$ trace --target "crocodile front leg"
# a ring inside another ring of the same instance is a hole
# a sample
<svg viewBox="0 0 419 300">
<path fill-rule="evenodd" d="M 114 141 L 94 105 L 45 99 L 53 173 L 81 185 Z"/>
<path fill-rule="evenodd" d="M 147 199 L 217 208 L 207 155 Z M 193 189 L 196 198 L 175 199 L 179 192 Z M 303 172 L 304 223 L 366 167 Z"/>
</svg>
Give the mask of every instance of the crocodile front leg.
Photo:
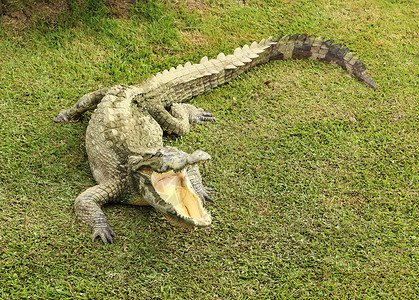
<svg viewBox="0 0 419 300">
<path fill-rule="evenodd" d="M 77 122 L 83 113 L 89 110 L 94 110 L 97 106 L 107 94 L 116 95 L 127 86 L 121 85 L 115 85 L 117 86 L 108 87 L 83 95 L 76 104 L 73 105 L 70 109 L 66 110 L 62 110 L 54 120 L 54 121 L 58 123 Z"/>
<path fill-rule="evenodd" d="M 205 112 L 202 108 L 198 108 L 194 106 L 189 104 L 178 103 L 172 105 L 171 108 L 170 113 L 162 106 L 159 105 L 150 107 L 148 110 L 151 116 L 158 122 L 162 129 L 170 134 L 175 134 L 180 136 L 188 133 L 190 129 L 190 123 L 198 123 L 206 121 L 215 121 L 215 119 L 210 112 Z"/>
<path fill-rule="evenodd" d="M 215 202 L 211 197 L 210 195 L 215 193 L 215 191 L 214 190 L 203 185 L 202 178 L 199 171 L 199 166 L 197 165 L 192 165 L 188 166 L 187 171 L 188 177 L 191 183 L 193 188 L 197 194 L 201 199 L 201 201 L 202 199 L 204 206 L 207 200 L 211 202 L 216 203 Z"/>
<path fill-rule="evenodd" d="M 112 202 L 123 195 L 126 188 L 123 184 L 107 183 L 94 186 L 81 193 L 76 199 L 74 206 L 75 212 L 79 219 L 91 226 L 93 231 L 92 236 L 92 241 L 94 241 L 96 237 L 100 236 L 105 245 L 113 242 L 112 238 L 115 237 L 115 233 L 107 222 L 106 217 L 101 208 L 106 203 Z"/>
</svg>

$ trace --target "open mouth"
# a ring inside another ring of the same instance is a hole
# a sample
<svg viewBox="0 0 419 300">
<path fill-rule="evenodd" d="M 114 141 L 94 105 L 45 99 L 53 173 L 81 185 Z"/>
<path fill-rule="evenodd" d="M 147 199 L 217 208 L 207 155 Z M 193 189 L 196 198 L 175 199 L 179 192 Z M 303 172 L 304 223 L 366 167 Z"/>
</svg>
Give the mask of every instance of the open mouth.
<svg viewBox="0 0 419 300">
<path fill-rule="evenodd" d="M 161 173 L 152 172 L 151 179 L 152 184 L 158 193 L 166 202 L 170 203 L 179 214 L 193 218 L 202 218 L 203 214 L 200 205 L 200 200 L 197 194 L 193 191 L 189 181 L 187 179 L 185 169 L 177 173 L 171 170 L 169 172 Z"/>
<path fill-rule="evenodd" d="M 172 209 L 165 211 L 159 211 L 174 225 L 185 227 L 205 227 L 211 225 L 211 217 L 210 215 L 203 206 L 203 202 L 196 192 L 195 192 L 187 173 L 185 169 L 178 172 L 172 170 L 162 173 L 158 173 L 148 168 L 147 172 L 154 190 L 165 203 L 168 206 L 172 208 Z"/>
</svg>

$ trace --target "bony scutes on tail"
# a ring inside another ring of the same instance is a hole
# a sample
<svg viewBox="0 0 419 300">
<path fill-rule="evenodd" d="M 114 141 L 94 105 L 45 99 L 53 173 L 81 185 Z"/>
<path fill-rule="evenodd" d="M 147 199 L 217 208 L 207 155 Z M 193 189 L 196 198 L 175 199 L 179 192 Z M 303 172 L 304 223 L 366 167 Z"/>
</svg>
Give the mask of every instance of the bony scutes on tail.
<svg viewBox="0 0 419 300">
<path fill-rule="evenodd" d="M 211 155 L 199 150 L 189 154 L 172 147 L 164 147 L 162 141 L 163 131 L 178 135 L 183 135 L 189 132 L 191 123 L 196 123 L 216 120 L 211 114 L 184 102 L 199 94 L 206 92 L 228 81 L 249 69 L 264 62 L 291 58 L 324 61 L 338 65 L 372 88 L 377 87 L 366 71 L 364 66 L 355 55 L 346 48 L 320 37 L 301 35 L 287 35 L 274 39 L 270 38 L 236 49 L 232 55 L 219 54 L 216 59 L 202 58 L 199 64 L 188 63 L 157 74 L 139 85 L 119 85 L 98 90 L 85 95 L 71 108 L 60 112 L 54 121 L 62 123 L 77 121 L 83 112 L 95 109 L 89 122 L 86 134 L 86 148 L 92 172 L 97 184 L 80 194 L 75 201 L 75 212 L 80 219 L 91 226 L 93 231 L 92 240 L 99 236 L 105 244 L 112 241 L 115 236 L 101 208 L 106 203 L 121 203 L 137 205 L 150 205 L 160 212 L 173 224 L 188 227 L 203 227 L 211 225 L 211 216 L 204 207 L 206 200 L 210 200 L 210 190 L 203 185 L 199 169 L 199 165 L 209 160 Z"/>
</svg>

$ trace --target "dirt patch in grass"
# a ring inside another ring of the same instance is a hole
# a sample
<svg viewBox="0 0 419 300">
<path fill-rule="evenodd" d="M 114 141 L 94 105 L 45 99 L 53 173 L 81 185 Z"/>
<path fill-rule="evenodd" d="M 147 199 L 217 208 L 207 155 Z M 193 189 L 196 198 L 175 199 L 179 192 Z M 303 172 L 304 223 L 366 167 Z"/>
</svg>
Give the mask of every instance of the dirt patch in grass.
<svg viewBox="0 0 419 300">
<path fill-rule="evenodd" d="M 22 28 L 28 26 L 30 26 L 35 16 L 42 18 L 48 22 L 52 22 L 61 14 L 69 9 L 68 0 L 47 1 L 49 2 L 39 1 L 27 2 L 8 0 L 2 0 L 0 7 L 0 26 L 12 26 L 15 28 Z"/>
<path fill-rule="evenodd" d="M 109 8 L 110 12 L 114 17 L 119 18 L 129 18 L 129 9 L 131 5 L 132 5 L 134 1 L 132 0 L 106 0 L 105 3 L 108 8 Z"/>
<path fill-rule="evenodd" d="M 59 16 L 70 10 L 69 0 L 44 1 L 40 0 L 32 1 L 8 0 L 2 0 L 0 4 L 0 26 L 10 27 L 11 26 L 18 29 L 24 28 L 32 25 L 33 21 L 37 18 L 41 19 L 50 24 L 54 24 Z M 105 0 L 104 3 L 108 10 L 110 15 L 116 18 L 128 18 L 130 6 L 133 4 L 133 0 Z M 83 1 L 79 0 L 79 5 L 83 5 Z"/>
<path fill-rule="evenodd" d="M 201 45 L 206 42 L 206 40 L 204 36 L 200 34 L 195 32 L 181 31 L 180 32 L 180 33 L 186 42 L 189 43 L 197 45 Z"/>
<path fill-rule="evenodd" d="M 208 7 L 203 0 L 186 0 L 185 2 L 185 6 L 186 10 L 195 10 L 193 11 L 202 10 L 206 10 Z"/>
</svg>

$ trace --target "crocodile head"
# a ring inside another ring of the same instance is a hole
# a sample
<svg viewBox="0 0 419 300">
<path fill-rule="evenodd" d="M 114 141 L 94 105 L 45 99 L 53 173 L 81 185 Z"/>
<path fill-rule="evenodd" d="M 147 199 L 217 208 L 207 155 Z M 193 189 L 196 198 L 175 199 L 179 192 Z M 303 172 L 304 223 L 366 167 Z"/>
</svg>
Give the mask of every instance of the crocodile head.
<svg viewBox="0 0 419 300">
<path fill-rule="evenodd" d="M 131 184 L 134 190 L 139 196 L 165 216 L 174 225 L 185 227 L 205 227 L 211 225 L 211 217 L 204 207 L 204 202 L 194 189 L 188 173 L 188 169 L 195 164 L 203 163 L 211 158 L 209 154 L 199 150 L 189 154 L 172 147 L 164 147 L 154 154 L 143 157 L 135 162 L 131 162 Z"/>
</svg>

